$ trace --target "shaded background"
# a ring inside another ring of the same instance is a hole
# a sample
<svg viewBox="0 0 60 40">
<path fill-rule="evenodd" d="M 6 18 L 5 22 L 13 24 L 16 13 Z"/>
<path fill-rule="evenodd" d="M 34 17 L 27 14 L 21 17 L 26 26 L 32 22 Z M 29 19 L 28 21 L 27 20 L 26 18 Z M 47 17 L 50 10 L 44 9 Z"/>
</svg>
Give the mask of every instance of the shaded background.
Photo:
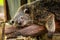
<svg viewBox="0 0 60 40">
<path fill-rule="evenodd" d="M 2 0 L 0 0 L 0 20 L 1 22 L 4 18 L 4 1 Z"/>
</svg>

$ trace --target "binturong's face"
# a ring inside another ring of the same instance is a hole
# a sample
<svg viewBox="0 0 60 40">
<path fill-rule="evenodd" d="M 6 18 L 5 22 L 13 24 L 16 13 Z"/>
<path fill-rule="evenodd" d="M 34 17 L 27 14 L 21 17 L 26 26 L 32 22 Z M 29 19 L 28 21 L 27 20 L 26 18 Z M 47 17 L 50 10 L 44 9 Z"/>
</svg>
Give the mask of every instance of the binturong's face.
<svg viewBox="0 0 60 40">
<path fill-rule="evenodd" d="M 15 24 L 13 23 L 18 22 L 16 23 L 22 26 L 31 24 L 32 19 L 31 16 L 31 10 L 33 13 L 31 5 L 26 4 L 22 6 L 17 10 L 17 11 L 15 15 L 10 21 L 10 23 Z"/>
<path fill-rule="evenodd" d="M 13 23 L 18 22 L 16 23 L 23 26 L 27 24 L 29 24 L 27 23 L 31 21 L 30 18 L 30 11 L 29 7 L 24 6 L 20 8 L 19 8 L 17 12 L 10 22 Z"/>
</svg>

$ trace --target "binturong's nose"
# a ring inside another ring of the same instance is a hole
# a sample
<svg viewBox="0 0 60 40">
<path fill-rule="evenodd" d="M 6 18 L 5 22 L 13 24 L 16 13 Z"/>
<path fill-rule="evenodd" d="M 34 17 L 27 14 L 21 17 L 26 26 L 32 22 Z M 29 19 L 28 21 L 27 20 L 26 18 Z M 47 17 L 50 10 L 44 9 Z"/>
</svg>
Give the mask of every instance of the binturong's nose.
<svg viewBox="0 0 60 40">
<path fill-rule="evenodd" d="M 8 22 L 12 25 L 14 22 L 15 21 L 12 21 Z"/>
</svg>

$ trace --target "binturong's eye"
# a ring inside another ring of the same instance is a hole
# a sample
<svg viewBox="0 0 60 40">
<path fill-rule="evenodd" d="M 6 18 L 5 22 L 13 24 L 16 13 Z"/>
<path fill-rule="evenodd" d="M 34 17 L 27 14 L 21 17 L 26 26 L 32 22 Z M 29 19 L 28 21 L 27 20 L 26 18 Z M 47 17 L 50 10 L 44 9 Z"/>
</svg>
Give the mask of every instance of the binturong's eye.
<svg viewBox="0 0 60 40">
<path fill-rule="evenodd" d="M 29 14 L 30 12 L 29 8 L 25 8 L 27 9 L 24 9 L 24 13 Z"/>
</svg>

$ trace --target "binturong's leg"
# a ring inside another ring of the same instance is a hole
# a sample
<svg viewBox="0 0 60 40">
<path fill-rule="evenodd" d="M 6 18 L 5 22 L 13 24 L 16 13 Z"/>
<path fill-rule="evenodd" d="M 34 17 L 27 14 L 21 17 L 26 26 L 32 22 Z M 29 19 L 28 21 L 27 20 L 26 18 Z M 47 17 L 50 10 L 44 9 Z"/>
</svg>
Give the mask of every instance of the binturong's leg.
<svg viewBox="0 0 60 40">
<path fill-rule="evenodd" d="M 46 24 L 46 27 L 48 31 L 48 34 L 47 35 L 49 39 L 52 39 L 52 37 L 55 31 L 55 18 L 53 14 L 49 17 L 49 18 Z"/>
</svg>

